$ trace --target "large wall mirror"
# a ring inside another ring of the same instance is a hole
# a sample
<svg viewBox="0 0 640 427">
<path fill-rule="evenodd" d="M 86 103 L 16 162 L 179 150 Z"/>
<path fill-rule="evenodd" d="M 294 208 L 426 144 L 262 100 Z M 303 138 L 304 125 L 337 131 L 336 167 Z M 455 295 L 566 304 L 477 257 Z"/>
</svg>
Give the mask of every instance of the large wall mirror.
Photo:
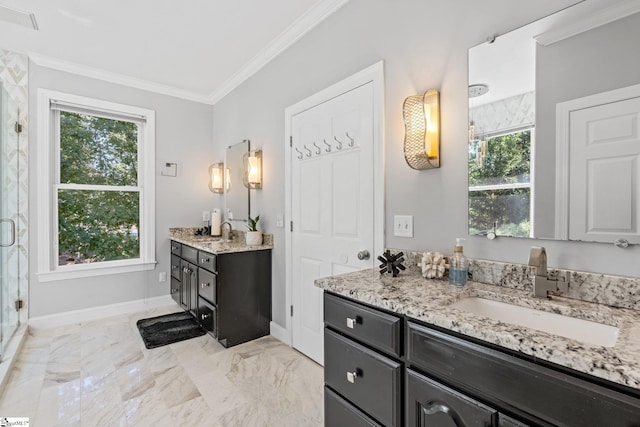
<svg viewBox="0 0 640 427">
<path fill-rule="evenodd" d="M 243 183 L 243 157 L 249 152 L 250 148 L 248 139 L 241 142 L 230 146 L 226 149 L 225 168 L 225 204 L 226 202 L 225 217 L 228 220 L 243 221 L 248 221 L 249 211 L 249 202 L 250 198 L 248 189 Z"/>
<path fill-rule="evenodd" d="M 640 38 L 640 7 L 628 2 L 611 2 L 604 8 L 596 2 L 583 2 L 485 43 L 469 49 L 469 234 L 524 237 L 616 243 L 620 245 L 640 243 L 640 58 L 637 52 L 637 43 Z"/>
</svg>

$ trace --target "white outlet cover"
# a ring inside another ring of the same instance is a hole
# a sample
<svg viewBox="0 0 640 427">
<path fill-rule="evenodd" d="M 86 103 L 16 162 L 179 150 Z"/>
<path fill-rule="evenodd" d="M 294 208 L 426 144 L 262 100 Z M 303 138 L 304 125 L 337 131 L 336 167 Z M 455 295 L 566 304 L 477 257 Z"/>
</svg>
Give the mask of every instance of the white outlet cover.
<svg viewBox="0 0 640 427">
<path fill-rule="evenodd" d="M 408 237 L 413 238 L 413 215 L 394 215 L 394 236 L 403 237 Z"/>
</svg>

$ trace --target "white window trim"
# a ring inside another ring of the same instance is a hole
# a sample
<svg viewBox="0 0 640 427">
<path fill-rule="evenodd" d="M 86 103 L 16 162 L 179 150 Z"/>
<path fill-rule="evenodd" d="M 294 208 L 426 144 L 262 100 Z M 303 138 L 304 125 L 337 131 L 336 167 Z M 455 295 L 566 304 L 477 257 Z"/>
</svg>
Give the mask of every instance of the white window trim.
<svg viewBox="0 0 640 427">
<path fill-rule="evenodd" d="M 155 112 L 151 110 L 44 89 L 38 89 L 38 94 L 37 189 L 38 200 L 36 206 L 38 214 L 38 280 L 43 282 L 149 270 L 155 267 Z M 53 112 L 50 106 L 52 100 L 83 106 L 100 111 L 116 111 L 143 118 L 145 123 L 141 128 L 142 143 L 138 145 L 139 153 L 139 182 L 141 199 L 140 258 L 103 262 L 92 264 L 80 264 L 65 266 L 57 266 L 57 256 L 54 245 L 57 239 L 56 232 L 57 212 L 53 192 L 55 181 L 55 163 L 58 153 L 55 142 L 55 130 L 52 125 Z"/>
</svg>

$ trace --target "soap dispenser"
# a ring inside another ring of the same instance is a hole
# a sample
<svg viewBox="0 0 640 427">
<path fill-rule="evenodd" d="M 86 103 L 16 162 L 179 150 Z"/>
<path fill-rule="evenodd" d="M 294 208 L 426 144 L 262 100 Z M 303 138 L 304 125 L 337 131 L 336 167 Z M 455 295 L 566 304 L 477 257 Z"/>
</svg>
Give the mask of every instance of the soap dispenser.
<svg viewBox="0 0 640 427">
<path fill-rule="evenodd" d="M 467 283 L 468 267 L 468 259 L 464 256 L 461 241 L 466 239 L 460 238 L 456 238 L 456 245 L 454 248 L 454 253 L 450 260 L 449 279 L 450 283 L 459 286 L 463 286 Z"/>
</svg>

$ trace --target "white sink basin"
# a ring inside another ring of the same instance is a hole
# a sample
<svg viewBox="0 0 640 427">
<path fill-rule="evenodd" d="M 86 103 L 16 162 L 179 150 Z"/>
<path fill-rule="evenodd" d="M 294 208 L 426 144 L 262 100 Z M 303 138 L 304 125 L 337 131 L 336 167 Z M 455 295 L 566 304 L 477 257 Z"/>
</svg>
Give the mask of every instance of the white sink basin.
<svg viewBox="0 0 640 427">
<path fill-rule="evenodd" d="M 608 347 L 615 346 L 619 332 L 619 328 L 595 322 L 515 305 L 477 297 L 468 297 L 460 300 L 450 305 L 449 307 L 503 322 L 521 326 L 579 341 L 586 344 Z"/>
</svg>

